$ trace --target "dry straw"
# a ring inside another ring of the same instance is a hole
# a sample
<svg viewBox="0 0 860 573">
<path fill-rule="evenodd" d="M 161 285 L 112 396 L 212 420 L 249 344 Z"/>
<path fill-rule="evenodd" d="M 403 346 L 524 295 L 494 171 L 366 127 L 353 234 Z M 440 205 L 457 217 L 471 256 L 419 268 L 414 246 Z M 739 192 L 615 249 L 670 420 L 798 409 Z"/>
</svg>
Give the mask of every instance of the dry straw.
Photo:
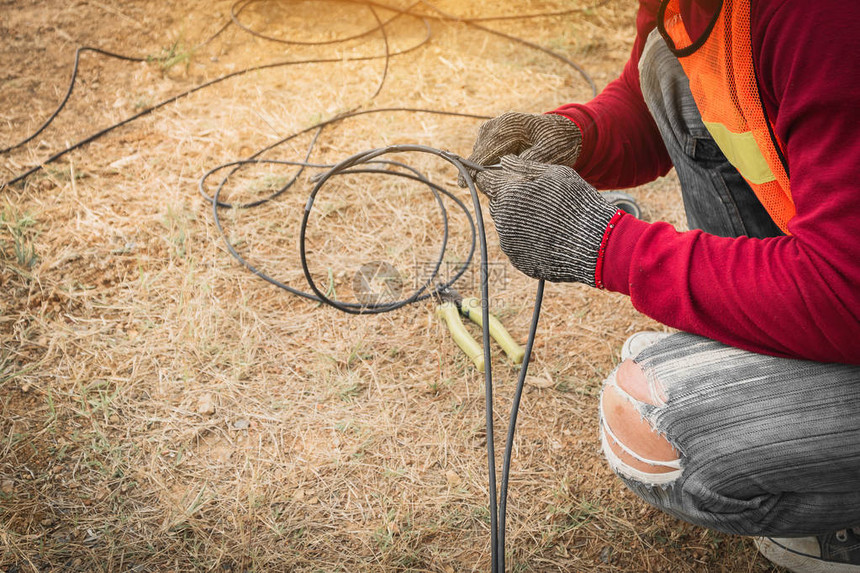
<svg viewBox="0 0 860 573">
<path fill-rule="evenodd" d="M 242 157 L 298 129 L 367 101 L 382 72 L 379 61 L 262 71 L 197 93 L 50 166 L 22 188 L 5 188 L 0 199 L 0 566 L 9 571 L 481 571 L 489 569 L 482 379 L 453 343 L 428 302 L 381 316 L 353 318 L 276 291 L 235 264 L 216 235 L 207 206 L 196 194 L 197 178 L 212 166 Z M 508 511 L 508 561 L 513 571 L 764 571 L 748 543 L 679 524 L 650 510 L 627 493 L 601 460 L 596 431 L 596 395 L 628 333 L 658 326 L 635 312 L 625 298 L 570 284 L 549 287 L 534 356 L 534 374 L 521 406 Z M 51 2 L 6 5 L 3 20 L 0 140 L 9 143 L 39 124 L 63 92 L 73 47 L 85 43 L 133 54 L 160 54 L 164 47 L 192 46 L 218 28 L 229 13 L 229 2 Z M 459 25 L 434 23 L 430 45 L 392 61 L 385 88 L 372 106 L 411 105 L 491 115 L 511 109 L 536 112 L 590 97 L 580 79 L 544 56 Z M 350 298 L 353 272 L 367 260 L 392 260 L 411 279 L 437 248 L 440 222 L 430 197 L 405 182 L 368 175 L 337 180 L 322 198 L 312 237 L 315 273 L 341 297 Z M 82 67 L 82 86 L 54 126 L 26 147 L 0 158 L 3 180 L 70 142 L 203 80 L 275 58 L 320 56 L 319 49 L 270 45 L 230 30 L 171 67 L 88 59 Z M 617 0 L 582 15 L 487 24 L 559 50 L 590 70 L 601 87 L 621 71 L 632 39 L 635 5 Z M 468 153 L 478 121 L 401 113 L 357 118 L 328 129 L 313 159 L 330 163 L 361 150 L 404 141 Z M 296 190 L 263 209 L 225 214 L 229 234 L 250 258 L 287 283 L 300 281 L 295 235 L 309 181 L 305 175 Z M 277 33 L 297 27 L 308 38 L 355 30 L 368 26 L 368 15 L 358 6 L 322 2 L 260 3 L 248 21 Z M 491 261 L 498 266 L 492 307 L 517 338 L 526 336 L 534 284 L 507 265 L 490 228 Z M 680 222 L 676 183 L 671 178 L 633 191 L 653 217 Z M 231 194 L 251 197 L 275 185 L 289 170 L 262 168 L 247 172 Z M 505 422 L 516 371 L 496 355 L 498 428 Z M 517 12 L 522 5 L 439 2 L 440 8 L 455 13 Z M 440 162 L 418 156 L 409 160 L 440 184 L 454 186 L 456 174 Z M 334 48 L 339 57 L 380 50 L 378 38 L 370 37 Z M 423 32 L 406 21 L 389 32 L 392 45 L 409 45 Z M 468 237 L 455 215 L 450 258 L 462 257 Z M 272 154 L 289 159 L 303 155 L 308 139 L 300 139 Z M 531 2 L 533 11 L 576 6 L 576 1 Z M 478 284 L 464 281 L 458 289 L 475 295 Z"/>
</svg>

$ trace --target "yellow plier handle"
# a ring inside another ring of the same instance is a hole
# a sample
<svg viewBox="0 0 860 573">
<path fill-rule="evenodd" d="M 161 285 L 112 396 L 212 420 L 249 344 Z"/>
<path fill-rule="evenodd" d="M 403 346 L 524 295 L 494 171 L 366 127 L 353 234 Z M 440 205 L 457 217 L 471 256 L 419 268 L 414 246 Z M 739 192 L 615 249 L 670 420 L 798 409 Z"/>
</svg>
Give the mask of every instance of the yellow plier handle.
<svg viewBox="0 0 860 573">
<path fill-rule="evenodd" d="M 439 317 L 443 319 L 446 323 L 454 341 L 473 362 L 479 371 L 484 372 L 484 357 L 482 347 L 471 336 L 465 328 L 460 318 L 460 312 L 455 303 L 447 301 L 437 306 L 436 312 Z"/>
<path fill-rule="evenodd" d="M 459 308 L 454 302 L 448 301 L 441 303 L 436 310 L 438 316 L 445 320 L 455 342 L 473 362 L 479 371 L 483 372 L 485 366 L 482 346 L 471 337 L 460 319 L 461 313 L 479 326 L 483 326 L 483 321 L 480 300 L 475 298 L 464 298 L 461 302 Z M 491 337 L 500 345 L 513 364 L 520 364 L 524 358 L 525 352 L 524 348 L 517 344 L 498 319 L 491 314 L 489 318 L 489 328 Z"/>
<path fill-rule="evenodd" d="M 525 349 L 517 343 L 497 318 L 493 314 L 489 314 L 489 327 L 491 337 L 498 343 L 509 358 L 515 364 L 521 364 L 525 354 Z M 462 314 L 479 326 L 483 327 L 483 322 L 480 299 L 475 298 L 463 298 L 460 309 Z"/>
</svg>

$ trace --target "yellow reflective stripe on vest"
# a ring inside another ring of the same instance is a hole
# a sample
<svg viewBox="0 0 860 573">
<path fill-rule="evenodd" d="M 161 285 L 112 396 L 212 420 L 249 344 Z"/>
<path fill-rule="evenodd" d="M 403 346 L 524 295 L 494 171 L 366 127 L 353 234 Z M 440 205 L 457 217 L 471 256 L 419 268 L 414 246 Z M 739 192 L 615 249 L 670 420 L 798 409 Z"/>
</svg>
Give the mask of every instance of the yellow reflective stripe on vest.
<svg viewBox="0 0 860 573">
<path fill-rule="evenodd" d="M 766 160 L 758 146 L 751 132 L 733 133 L 724 124 L 704 121 L 704 124 L 721 150 L 729 161 L 740 173 L 746 180 L 753 184 L 762 184 L 776 179 Z"/>
</svg>

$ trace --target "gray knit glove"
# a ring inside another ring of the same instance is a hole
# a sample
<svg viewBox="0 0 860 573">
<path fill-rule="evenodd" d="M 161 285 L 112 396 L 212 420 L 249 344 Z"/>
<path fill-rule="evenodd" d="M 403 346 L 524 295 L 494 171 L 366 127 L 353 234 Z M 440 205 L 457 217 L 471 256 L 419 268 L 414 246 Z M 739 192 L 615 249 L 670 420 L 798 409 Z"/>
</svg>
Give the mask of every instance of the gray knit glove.
<svg viewBox="0 0 860 573">
<path fill-rule="evenodd" d="M 530 114 L 514 112 L 508 112 L 490 120 L 481 125 L 472 153 L 468 160 L 481 165 L 489 165 L 497 163 L 502 156 L 512 154 L 528 160 L 551 164 L 573 166 L 579 154 L 581 146 L 581 132 L 574 122 L 560 115 L 548 114 Z M 461 176 L 459 183 L 462 188 L 466 186 Z"/>
<path fill-rule="evenodd" d="M 573 169 L 558 165 L 548 165 L 525 160 L 512 154 L 501 158 L 502 169 L 478 172 L 476 181 L 480 190 L 491 198 L 489 206 L 500 240 L 501 248 L 517 269 L 531 277 L 557 282 L 577 282 L 595 286 L 598 255 L 608 226 L 618 210 L 602 198 L 600 193 L 579 176 Z"/>
</svg>

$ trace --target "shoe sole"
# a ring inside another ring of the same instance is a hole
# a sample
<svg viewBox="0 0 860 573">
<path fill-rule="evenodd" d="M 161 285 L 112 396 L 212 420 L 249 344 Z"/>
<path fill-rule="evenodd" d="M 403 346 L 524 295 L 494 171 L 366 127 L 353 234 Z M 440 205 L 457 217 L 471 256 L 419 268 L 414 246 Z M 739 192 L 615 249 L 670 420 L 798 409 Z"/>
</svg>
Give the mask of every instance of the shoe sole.
<svg viewBox="0 0 860 573">
<path fill-rule="evenodd" d="M 857 565 L 827 561 L 817 557 L 797 552 L 769 538 L 755 538 L 755 544 L 759 552 L 770 561 L 795 573 L 860 573 L 860 565 Z"/>
</svg>

